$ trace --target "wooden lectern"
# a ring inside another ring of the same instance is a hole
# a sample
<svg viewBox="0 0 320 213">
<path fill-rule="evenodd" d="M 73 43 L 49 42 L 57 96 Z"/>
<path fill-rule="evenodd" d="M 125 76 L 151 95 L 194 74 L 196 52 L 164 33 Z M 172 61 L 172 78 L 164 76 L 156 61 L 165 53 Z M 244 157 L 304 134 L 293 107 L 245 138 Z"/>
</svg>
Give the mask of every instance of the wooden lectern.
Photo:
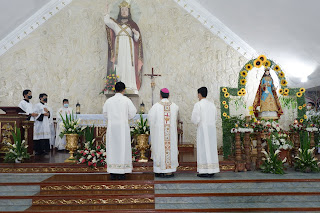
<svg viewBox="0 0 320 213">
<path fill-rule="evenodd" d="M 24 113 L 24 112 L 21 108 L 17 107 L 0 107 L 1 111 L 2 110 L 7 114 L 0 114 L 0 156 L 2 159 L 9 150 L 7 145 L 5 144 L 9 143 L 13 144 L 12 130 L 13 131 L 15 131 L 15 127 L 20 128 L 21 132 L 21 139 L 26 141 L 26 143 L 28 146 L 28 153 L 33 156 L 33 133 L 34 121 L 31 121 L 27 120 L 28 115 L 20 114 L 18 113 Z"/>
</svg>

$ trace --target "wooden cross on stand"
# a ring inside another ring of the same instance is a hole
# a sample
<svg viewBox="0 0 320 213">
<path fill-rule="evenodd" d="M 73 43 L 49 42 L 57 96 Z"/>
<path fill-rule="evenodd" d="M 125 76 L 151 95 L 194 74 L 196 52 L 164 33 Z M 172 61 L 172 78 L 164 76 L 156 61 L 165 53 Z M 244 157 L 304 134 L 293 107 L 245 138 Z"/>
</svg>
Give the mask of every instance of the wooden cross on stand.
<svg viewBox="0 0 320 213">
<path fill-rule="evenodd" d="M 154 98 L 153 94 L 155 87 L 155 81 L 154 77 L 161 76 L 160 74 L 154 74 L 154 70 L 152 67 L 152 73 L 150 74 L 146 74 L 143 76 L 147 76 L 151 78 L 151 82 L 152 94 L 152 107 L 154 103 Z"/>
</svg>

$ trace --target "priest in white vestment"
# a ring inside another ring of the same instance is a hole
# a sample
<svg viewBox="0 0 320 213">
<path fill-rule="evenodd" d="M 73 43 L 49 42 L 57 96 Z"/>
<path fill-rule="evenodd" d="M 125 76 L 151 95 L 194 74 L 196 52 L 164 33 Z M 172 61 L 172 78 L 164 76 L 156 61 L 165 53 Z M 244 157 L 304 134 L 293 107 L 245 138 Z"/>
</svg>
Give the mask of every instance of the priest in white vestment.
<svg viewBox="0 0 320 213">
<path fill-rule="evenodd" d="M 63 99 L 63 107 L 62 107 L 57 111 L 56 118 L 57 122 L 56 135 L 54 147 L 58 149 L 58 151 L 60 151 L 65 150 L 66 142 L 66 138 L 65 134 L 62 139 L 60 136 L 60 134 L 62 130 L 61 125 L 63 124 L 61 116 L 63 116 L 63 117 L 65 120 L 67 115 L 68 117 L 73 111 L 72 112 L 72 108 L 69 107 L 69 103 L 68 99 Z"/>
<path fill-rule="evenodd" d="M 106 137 L 107 167 L 107 172 L 111 173 L 111 180 L 120 179 L 125 179 L 125 173 L 132 173 L 132 157 L 131 140 L 129 122 L 130 119 L 133 119 L 136 114 L 137 110 L 132 102 L 128 97 L 124 96 L 126 85 L 122 82 L 117 82 L 115 86 L 116 94 L 112 97 L 108 99 L 105 103 L 103 107 L 103 112 L 104 116 L 108 121 Z"/>
<path fill-rule="evenodd" d="M 112 48 L 110 59 L 113 62 L 116 73 L 119 77 L 119 81 L 120 80 L 126 84 L 126 92 L 133 93 L 137 94 L 141 84 L 140 79 L 140 75 L 139 70 L 141 70 L 142 64 L 142 50 L 141 39 L 139 42 L 140 34 L 139 29 L 135 22 L 131 18 L 130 8 L 130 4 L 124 1 L 119 5 L 120 10 L 118 19 L 116 20 L 110 17 L 109 13 L 104 17 L 104 21 L 108 28 L 110 28 L 114 33 L 114 35 L 108 37 L 108 42 L 110 46 L 114 41 L 113 47 L 111 46 L 108 48 Z"/>
<path fill-rule="evenodd" d="M 50 145 L 49 141 L 51 136 L 51 133 L 49 121 L 49 117 L 51 117 L 50 112 L 45 104 L 47 103 L 47 94 L 43 93 L 39 95 L 40 103 L 34 105 L 34 112 L 38 114 L 39 115 L 35 118 L 34 129 L 34 134 L 33 138 L 34 142 L 34 150 L 36 151 L 36 155 L 47 154 L 50 150 Z"/>
<path fill-rule="evenodd" d="M 32 98 L 32 93 L 29 89 L 23 91 L 23 95 L 24 99 L 20 102 L 18 106 L 26 113 L 20 113 L 28 116 L 27 120 L 29 120 L 34 121 L 34 117 L 38 116 L 38 114 L 34 113 L 33 106 L 33 105 L 30 101 Z"/>
<path fill-rule="evenodd" d="M 167 88 L 163 88 L 160 92 L 160 102 L 153 105 L 148 114 L 148 119 L 150 127 L 151 139 L 151 146 L 153 162 L 153 169 L 156 177 L 172 177 L 174 176 L 173 172 L 176 172 L 177 167 L 179 166 L 178 159 L 178 143 L 177 145 L 178 138 L 177 129 L 178 115 L 179 107 L 174 103 L 168 100 L 169 96 L 169 91 Z"/>
<path fill-rule="evenodd" d="M 199 101 L 194 106 L 191 119 L 192 122 L 197 125 L 197 170 L 199 177 L 212 177 L 216 173 L 220 172 L 219 166 L 217 146 L 216 125 L 217 114 L 215 105 L 211 102 L 206 99 L 208 91 L 206 87 L 202 87 L 198 89 L 198 95 Z"/>
</svg>

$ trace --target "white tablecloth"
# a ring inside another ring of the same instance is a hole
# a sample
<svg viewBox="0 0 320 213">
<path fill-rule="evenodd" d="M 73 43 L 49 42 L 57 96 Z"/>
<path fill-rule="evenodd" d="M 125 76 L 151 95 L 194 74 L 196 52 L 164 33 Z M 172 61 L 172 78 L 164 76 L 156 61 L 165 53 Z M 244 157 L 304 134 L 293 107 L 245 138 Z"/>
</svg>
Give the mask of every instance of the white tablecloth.
<svg viewBox="0 0 320 213">
<path fill-rule="evenodd" d="M 79 126 L 92 126 L 94 125 L 96 127 L 107 127 L 107 121 L 104 117 L 103 114 L 76 114 L 77 118 L 80 118 Z M 137 119 L 140 119 L 140 114 L 136 114 L 136 115 L 133 119 L 129 120 L 129 125 L 133 127 Z M 147 114 L 143 114 L 143 119 L 145 119 L 147 118 Z"/>
</svg>

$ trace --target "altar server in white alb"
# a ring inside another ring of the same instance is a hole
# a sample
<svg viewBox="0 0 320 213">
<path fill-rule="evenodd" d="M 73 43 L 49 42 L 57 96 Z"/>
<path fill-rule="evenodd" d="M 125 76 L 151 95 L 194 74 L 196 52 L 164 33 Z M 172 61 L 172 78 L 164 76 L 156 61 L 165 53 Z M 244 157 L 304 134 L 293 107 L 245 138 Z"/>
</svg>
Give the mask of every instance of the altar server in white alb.
<svg viewBox="0 0 320 213">
<path fill-rule="evenodd" d="M 197 125 L 197 171 L 199 177 L 212 177 L 216 173 L 220 172 L 219 166 L 217 146 L 216 125 L 217 114 L 215 104 L 211 102 L 206 99 L 208 91 L 206 87 L 202 87 L 198 89 L 198 95 L 199 101 L 194 106 L 191 119 L 192 122 Z"/>
<path fill-rule="evenodd" d="M 68 117 L 73 111 L 72 112 L 72 108 L 69 107 L 69 103 L 68 99 L 63 99 L 63 107 L 62 107 L 58 110 L 56 115 L 57 123 L 56 136 L 55 143 L 54 147 L 58 149 L 58 151 L 62 151 L 65 150 L 66 142 L 66 136 L 63 136 L 63 138 L 60 137 L 61 129 L 60 125 L 61 126 L 63 124 L 61 116 L 63 116 L 63 117 L 65 120 L 67 115 Z"/>
<path fill-rule="evenodd" d="M 34 129 L 34 138 L 33 136 L 34 143 L 34 150 L 36 151 L 36 155 L 47 154 L 50 150 L 50 146 L 49 142 L 51 135 L 50 125 L 49 122 L 50 112 L 45 104 L 47 103 L 47 94 L 43 93 L 42 92 L 39 96 L 40 101 L 41 102 L 34 105 L 34 112 L 38 114 L 39 115 L 35 118 Z"/>
<path fill-rule="evenodd" d="M 38 114 L 34 113 L 33 106 L 33 105 L 30 101 L 32 98 L 32 91 L 27 89 L 23 91 L 23 95 L 24 99 L 20 102 L 18 106 L 26 113 L 22 113 L 20 114 L 24 114 L 28 116 L 27 120 L 31 120 L 34 121 L 34 117 L 38 116 Z"/>
<path fill-rule="evenodd" d="M 104 116 L 108 121 L 106 137 L 107 166 L 107 172 L 111 173 L 111 180 L 119 179 L 121 180 L 125 179 L 125 173 L 132 173 L 132 161 L 131 138 L 130 133 L 129 120 L 133 118 L 136 114 L 137 110 L 132 102 L 128 97 L 124 96 L 126 85 L 122 82 L 117 82 L 115 86 L 116 94 L 112 97 L 108 99 L 105 103 L 103 107 L 103 112 Z"/>
<path fill-rule="evenodd" d="M 177 142 L 178 138 L 177 129 L 178 115 L 179 107 L 174 103 L 168 100 L 169 96 L 169 91 L 167 88 L 163 88 L 160 92 L 160 102 L 153 105 L 148 114 L 148 118 L 150 127 L 153 164 L 154 172 L 156 177 L 173 177 L 176 170 L 179 165 L 178 162 L 178 146 Z"/>
</svg>

